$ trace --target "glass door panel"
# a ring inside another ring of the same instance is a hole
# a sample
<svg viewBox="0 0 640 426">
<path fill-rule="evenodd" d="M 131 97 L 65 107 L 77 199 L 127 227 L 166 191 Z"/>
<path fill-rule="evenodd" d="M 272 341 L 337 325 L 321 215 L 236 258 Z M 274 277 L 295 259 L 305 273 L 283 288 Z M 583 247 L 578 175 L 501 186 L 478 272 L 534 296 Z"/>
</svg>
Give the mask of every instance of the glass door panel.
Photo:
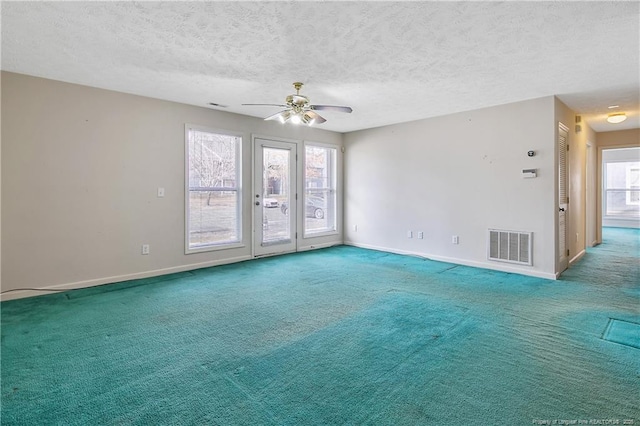
<svg viewBox="0 0 640 426">
<path fill-rule="evenodd" d="M 296 250 L 296 228 L 295 224 L 296 214 L 296 144 L 260 139 L 255 139 L 254 144 L 254 230 L 254 256 L 260 256 L 292 251 Z"/>
</svg>

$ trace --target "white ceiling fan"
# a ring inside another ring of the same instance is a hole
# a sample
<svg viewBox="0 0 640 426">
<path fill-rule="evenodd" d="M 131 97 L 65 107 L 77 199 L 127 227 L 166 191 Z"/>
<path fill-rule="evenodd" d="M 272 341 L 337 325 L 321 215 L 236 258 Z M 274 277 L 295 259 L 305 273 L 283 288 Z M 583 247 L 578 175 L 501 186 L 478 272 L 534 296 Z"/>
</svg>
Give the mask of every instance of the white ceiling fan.
<svg viewBox="0 0 640 426">
<path fill-rule="evenodd" d="M 286 109 L 268 117 L 264 120 L 278 120 L 283 123 L 290 121 L 295 124 L 303 123 L 309 125 L 324 123 L 327 120 L 314 111 L 332 111 L 348 113 L 352 113 L 352 108 L 345 106 L 321 105 L 311 105 L 308 97 L 299 94 L 300 90 L 304 84 L 300 82 L 296 82 L 292 84 L 296 90 L 296 94 L 292 94 L 286 97 L 285 104 L 241 104 L 245 106 L 278 106 Z"/>
</svg>

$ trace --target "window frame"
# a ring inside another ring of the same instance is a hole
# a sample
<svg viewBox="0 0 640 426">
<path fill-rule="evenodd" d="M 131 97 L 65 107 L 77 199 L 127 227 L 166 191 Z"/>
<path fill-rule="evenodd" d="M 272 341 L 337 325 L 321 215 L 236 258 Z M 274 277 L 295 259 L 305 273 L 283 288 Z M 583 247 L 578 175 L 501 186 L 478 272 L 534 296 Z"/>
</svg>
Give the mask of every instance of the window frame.
<svg viewBox="0 0 640 426">
<path fill-rule="evenodd" d="M 608 179 L 609 173 L 609 164 L 633 163 L 638 162 L 633 159 L 613 159 L 608 161 L 603 161 L 603 174 L 602 185 L 603 189 L 602 204 L 602 217 L 606 219 L 615 219 L 626 220 L 630 219 L 634 220 L 638 217 L 613 214 L 609 214 L 609 193 L 624 192 L 625 194 L 625 204 L 628 206 L 640 205 L 640 202 L 635 202 L 630 200 L 630 193 L 639 190 L 635 188 L 630 188 L 630 170 L 633 166 L 631 164 L 627 164 L 625 172 L 625 188 L 609 187 Z"/>
<path fill-rule="evenodd" d="M 342 146 L 334 144 L 309 141 L 304 141 L 303 146 L 302 173 L 302 203 L 300 207 L 302 220 L 302 235 L 303 239 L 308 239 L 336 235 L 340 234 L 339 213 L 339 203 L 340 187 L 339 182 L 340 176 L 338 168 L 340 161 L 339 157 Z M 334 220 L 333 229 L 327 229 L 315 232 L 309 232 L 306 225 L 306 218 L 307 178 L 306 169 L 307 171 L 307 147 L 315 147 L 334 150 L 335 154 L 332 162 L 329 166 L 330 172 L 328 177 L 330 181 L 327 190 L 334 195 Z"/>
<path fill-rule="evenodd" d="M 184 201 L 185 221 L 184 235 L 185 241 L 185 254 L 191 254 L 244 247 L 243 238 L 243 231 L 242 206 L 243 202 L 242 167 L 242 149 L 244 138 L 243 133 L 228 130 L 186 123 L 184 137 L 184 151 L 185 155 L 183 164 L 185 169 L 184 176 L 185 197 Z M 190 195 L 191 191 L 190 180 L 190 140 L 189 136 L 191 131 L 215 134 L 238 138 L 235 148 L 235 187 L 211 187 L 210 189 L 216 188 L 215 191 L 236 191 L 236 224 L 237 236 L 235 240 L 206 244 L 190 247 Z"/>
<path fill-rule="evenodd" d="M 633 205 L 640 205 L 640 200 L 632 200 L 631 198 L 632 192 L 636 192 L 640 191 L 640 185 L 633 185 L 634 178 L 632 174 L 636 174 L 635 180 L 638 181 L 640 177 L 640 168 L 637 166 L 628 165 L 626 168 L 626 185 L 627 189 L 626 196 L 626 204 L 630 206 Z"/>
</svg>

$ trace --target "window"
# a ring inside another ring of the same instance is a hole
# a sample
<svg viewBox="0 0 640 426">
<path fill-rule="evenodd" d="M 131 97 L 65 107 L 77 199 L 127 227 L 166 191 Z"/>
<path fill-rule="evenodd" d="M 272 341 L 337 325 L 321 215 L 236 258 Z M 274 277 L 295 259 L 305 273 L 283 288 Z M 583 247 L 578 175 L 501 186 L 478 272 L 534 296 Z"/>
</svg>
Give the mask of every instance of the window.
<svg viewBox="0 0 640 426">
<path fill-rule="evenodd" d="M 626 193 L 626 205 L 640 205 L 640 170 L 639 163 L 632 163 L 628 168 L 627 166 L 626 187 L 629 189 Z"/>
<path fill-rule="evenodd" d="M 636 218 L 640 217 L 640 162 L 636 161 L 617 161 L 613 162 L 605 162 L 604 166 L 605 180 L 605 189 L 604 206 L 605 216 L 623 218 Z"/>
<path fill-rule="evenodd" d="M 186 130 L 186 253 L 238 246 L 241 241 L 241 181 L 240 165 L 242 138 L 238 135 L 187 125 Z"/>
<path fill-rule="evenodd" d="M 336 161 L 337 157 L 337 149 L 333 147 L 306 144 L 305 149 L 305 165 L 304 222 L 304 237 L 336 232 L 337 193 L 336 189 L 337 173 Z"/>
</svg>

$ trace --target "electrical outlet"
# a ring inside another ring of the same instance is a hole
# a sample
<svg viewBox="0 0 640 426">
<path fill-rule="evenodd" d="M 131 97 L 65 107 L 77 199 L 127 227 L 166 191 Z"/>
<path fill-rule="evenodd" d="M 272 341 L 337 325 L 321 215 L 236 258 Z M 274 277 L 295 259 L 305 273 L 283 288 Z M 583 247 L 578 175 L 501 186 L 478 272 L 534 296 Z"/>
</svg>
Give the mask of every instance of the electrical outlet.
<svg viewBox="0 0 640 426">
<path fill-rule="evenodd" d="M 144 255 L 149 255 L 150 251 L 150 245 L 148 244 L 143 244 L 141 247 L 141 254 Z"/>
<path fill-rule="evenodd" d="M 165 189 L 161 187 L 160 186 L 157 190 L 157 197 L 161 198 L 165 196 Z"/>
<path fill-rule="evenodd" d="M 452 236 L 452 244 L 459 244 L 459 236 Z"/>
<path fill-rule="evenodd" d="M 422 239 L 424 238 L 424 234 L 423 231 L 418 231 L 417 236 L 418 239 Z"/>
<path fill-rule="evenodd" d="M 407 231 L 407 238 L 411 238 L 409 239 L 413 238 L 413 232 L 411 231 Z"/>
</svg>

